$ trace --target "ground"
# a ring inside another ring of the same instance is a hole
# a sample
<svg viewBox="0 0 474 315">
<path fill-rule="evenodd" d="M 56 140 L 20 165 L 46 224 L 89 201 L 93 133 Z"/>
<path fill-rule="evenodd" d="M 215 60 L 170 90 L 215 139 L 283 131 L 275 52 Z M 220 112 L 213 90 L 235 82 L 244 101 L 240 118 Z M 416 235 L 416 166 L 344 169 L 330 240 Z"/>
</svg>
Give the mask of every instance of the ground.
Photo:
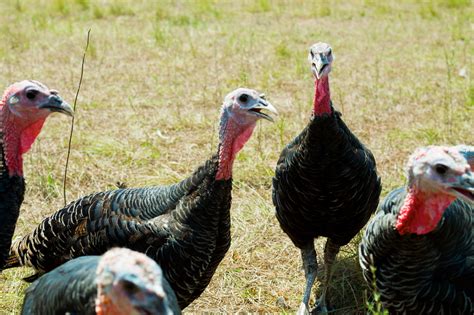
<svg viewBox="0 0 474 315">
<path fill-rule="evenodd" d="M 313 82 L 307 57 L 308 49 L 314 42 L 325 41 L 332 45 L 335 56 L 331 81 L 333 103 L 351 129 L 374 153 L 383 182 L 383 195 L 405 182 L 404 167 L 408 155 L 419 145 L 472 143 L 474 88 L 472 82 L 472 5 L 470 1 L 455 0 L 423 3 L 416 1 L 210 1 L 16 0 L 7 0 L 0 3 L 0 86 L 5 88 L 12 82 L 24 79 L 36 79 L 59 91 L 72 104 L 78 83 L 87 30 L 91 28 L 91 43 L 84 70 L 84 80 L 78 101 L 67 185 L 67 201 L 89 193 L 114 188 L 117 182 L 125 182 L 129 187 L 173 183 L 183 178 L 216 151 L 219 109 L 225 94 L 238 87 L 249 87 L 265 93 L 281 114 L 273 125 L 265 120 L 259 123 L 252 138 L 239 155 L 235 164 L 232 215 L 232 246 L 203 295 L 187 308 L 186 312 L 214 311 L 234 313 L 243 312 L 294 313 L 299 305 L 305 283 L 299 253 L 278 226 L 271 200 L 271 178 L 281 148 L 301 131 L 308 122 L 313 94 Z M 40 136 L 24 159 L 27 190 L 16 232 L 19 237 L 32 230 L 43 218 L 63 206 L 62 189 L 70 120 L 62 115 L 54 115 L 47 122 Z M 332 302 L 338 314 L 363 313 L 370 291 L 363 282 L 357 260 L 358 235 L 339 255 L 332 290 Z M 0 274 L 0 314 L 17 314 L 21 307 L 23 293 L 27 285 L 20 279 L 32 273 L 28 268 L 17 268 Z M 317 240 L 317 251 L 322 256 L 323 241 Z"/>
</svg>

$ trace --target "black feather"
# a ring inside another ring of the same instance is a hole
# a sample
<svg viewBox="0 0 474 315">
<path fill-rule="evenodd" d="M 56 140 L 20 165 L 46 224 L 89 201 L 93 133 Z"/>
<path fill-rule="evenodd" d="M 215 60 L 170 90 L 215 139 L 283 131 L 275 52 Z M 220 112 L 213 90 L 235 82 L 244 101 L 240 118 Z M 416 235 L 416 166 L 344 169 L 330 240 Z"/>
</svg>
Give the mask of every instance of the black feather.
<svg viewBox="0 0 474 315">
<path fill-rule="evenodd" d="M 99 255 L 113 247 L 125 247 L 145 253 L 159 263 L 176 294 L 181 308 L 184 308 L 202 293 L 209 283 L 218 265 L 224 257 L 230 245 L 230 213 L 232 180 L 215 180 L 219 160 L 214 156 L 194 172 L 191 176 L 177 184 L 171 186 L 116 190 L 89 195 L 73 202 L 42 221 L 34 231 L 12 246 L 8 267 L 21 265 L 34 267 L 40 274 L 46 272 L 73 258 L 85 255 Z"/>
<path fill-rule="evenodd" d="M 285 147 L 278 161 L 273 182 L 273 202 L 276 208 L 276 215 L 282 228 L 297 247 L 301 248 L 319 236 L 327 237 L 340 246 L 347 244 L 366 223 L 377 206 L 381 189 L 380 179 L 377 174 L 375 161 L 372 154 L 352 133 L 343 122 L 339 113 L 333 110 L 333 114 L 325 114 L 313 117 L 309 124 L 298 137 Z"/>
</svg>

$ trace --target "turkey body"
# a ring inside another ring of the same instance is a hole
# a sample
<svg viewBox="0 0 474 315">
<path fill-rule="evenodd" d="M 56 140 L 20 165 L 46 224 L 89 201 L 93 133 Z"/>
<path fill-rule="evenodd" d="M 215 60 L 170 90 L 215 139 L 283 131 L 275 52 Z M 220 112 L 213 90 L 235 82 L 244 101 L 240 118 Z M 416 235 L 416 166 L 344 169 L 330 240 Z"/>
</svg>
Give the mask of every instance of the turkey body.
<svg viewBox="0 0 474 315">
<path fill-rule="evenodd" d="M 97 278 L 96 272 L 101 256 L 85 256 L 77 258 L 66 263 L 39 278 L 26 290 L 22 312 L 23 315 L 34 314 L 55 314 L 60 315 L 68 313 L 90 315 L 96 314 Z M 175 295 L 168 282 L 163 278 L 163 285 L 166 301 L 173 309 L 173 314 L 180 314 Z"/>
<path fill-rule="evenodd" d="M 73 258 L 86 255 L 99 255 L 113 247 L 126 247 L 146 254 L 160 264 L 177 297 L 181 309 L 185 307 L 202 293 L 210 281 L 218 265 L 225 255 L 230 245 L 230 213 L 232 180 L 215 180 L 219 160 L 214 156 L 198 169 L 188 178 L 175 185 L 133 189 L 122 189 L 89 195 L 74 202 L 47 218 L 31 233 L 13 245 L 8 267 L 13 267 L 21 265 L 33 267 L 40 273 L 46 272 Z"/>
<path fill-rule="evenodd" d="M 436 228 L 429 233 L 423 235 L 411 234 L 400 235 L 394 226 L 408 190 L 404 187 L 393 191 L 387 196 L 377 213 L 368 225 L 360 246 L 359 257 L 364 277 L 368 283 L 372 283 L 373 277 L 370 267 L 374 265 L 377 289 L 381 295 L 381 301 L 391 314 L 474 314 L 474 232 L 473 207 L 467 203 L 457 199 L 446 209 L 441 220 Z"/>
<path fill-rule="evenodd" d="M 302 248 L 315 238 L 322 236 L 330 238 L 335 244 L 342 246 L 348 243 L 366 223 L 377 206 L 381 189 L 380 179 L 377 175 L 375 161 L 372 154 L 351 132 L 342 120 L 339 113 L 333 110 L 331 114 L 324 114 L 320 116 L 314 116 L 308 125 L 282 152 L 278 161 L 273 182 L 273 202 L 276 208 L 276 215 L 281 227 L 298 248 Z"/>
</svg>

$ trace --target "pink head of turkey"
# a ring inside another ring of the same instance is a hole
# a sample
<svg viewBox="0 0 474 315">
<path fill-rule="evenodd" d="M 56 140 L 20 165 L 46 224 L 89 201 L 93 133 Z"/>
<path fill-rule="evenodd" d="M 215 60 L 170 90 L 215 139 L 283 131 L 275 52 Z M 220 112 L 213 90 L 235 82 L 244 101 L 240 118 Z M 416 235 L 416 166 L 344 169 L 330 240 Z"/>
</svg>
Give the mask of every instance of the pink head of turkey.
<svg viewBox="0 0 474 315">
<path fill-rule="evenodd" d="M 144 254 L 124 248 L 113 248 L 105 253 L 101 258 L 96 271 L 97 277 L 96 315 L 128 315 L 151 314 L 172 314 L 171 306 L 167 295 L 164 288 L 164 279 L 162 270 L 156 262 Z"/>
<path fill-rule="evenodd" d="M 232 167 L 236 154 L 241 150 L 252 134 L 258 120 L 263 119 L 273 121 L 272 117 L 263 111 L 268 111 L 277 114 L 277 111 L 273 105 L 266 100 L 264 95 L 254 90 L 246 88 L 238 88 L 227 95 L 222 106 L 219 135 L 220 139 L 219 150 L 219 167 L 216 176 L 216 180 L 226 180 L 231 178 L 232 174 Z"/>
<path fill-rule="evenodd" d="M 396 228 L 400 234 L 414 233 L 419 235 L 428 233 L 435 229 L 441 219 L 444 212 L 454 200 L 458 198 L 470 203 L 474 203 L 474 175 L 466 159 L 459 151 L 456 147 L 434 146 L 419 148 L 410 156 L 407 166 L 408 172 L 408 193 L 405 199 L 396 222 Z"/>
<path fill-rule="evenodd" d="M 46 118 L 53 112 L 59 112 L 71 116 L 73 115 L 73 109 L 59 96 L 57 91 L 48 89 L 45 85 L 37 81 L 29 80 L 25 80 L 13 84 L 7 88 L 0 102 L 0 125 L 2 136 L 4 156 L 7 168 L 10 176 L 17 175 L 22 177 L 22 155 L 28 151 L 41 130 Z"/>
</svg>

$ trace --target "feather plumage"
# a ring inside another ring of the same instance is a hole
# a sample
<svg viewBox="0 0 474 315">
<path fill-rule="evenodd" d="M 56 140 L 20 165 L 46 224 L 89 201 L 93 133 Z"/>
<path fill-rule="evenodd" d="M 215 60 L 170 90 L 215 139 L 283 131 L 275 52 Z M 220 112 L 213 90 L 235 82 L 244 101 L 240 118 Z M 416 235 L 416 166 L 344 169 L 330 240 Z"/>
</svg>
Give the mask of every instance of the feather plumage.
<svg viewBox="0 0 474 315">
<path fill-rule="evenodd" d="M 0 142 L 0 220 L 1 224 L 0 233 L 0 271 L 2 270 L 8 258 L 8 255 L 17 220 L 20 212 L 20 207 L 23 201 L 25 189 L 25 182 L 23 177 L 15 175 L 11 177 L 9 175 L 5 163 L 3 151 L 3 144 Z M 3 139 L 3 135 L 0 134 L 0 139 Z"/>
<path fill-rule="evenodd" d="M 377 207 L 381 188 L 380 179 L 377 174 L 375 161 L 371 152 L 355 137 L 342 120 L 339 113 L 328 114 L 313 117 L 309 124 L 283 151 L 277 164 L 273 185 L 273 201 L 276 208 L 276 215 L 282 228 L 289 236 L 296 246 L 300 248 L 317 237 L 322 236 L 333 239 L 340 246 L 346 245 L 363 227 Z"/>
<path fill-rule="evenodd" d="M 35 230 L 14 244 L 7 267 L 28 266 L 35 268 L 40 274 L 48 271 L 73 258 L 85 255 L 98 255 L 112 247 L 125 247 L 145 253 L 160 264 L 177 295 L 181 308 L 185 307 L 202 293 L 228 249 L 230 245 L 230 228 L 231 180 L 216 181 L 217 157 L 213 157 L 194 172 L 192 176 L 175 185 L 134 189 L 122 189 L 89 195 L 74 202 L 42 221 Z"/>
</svg>

